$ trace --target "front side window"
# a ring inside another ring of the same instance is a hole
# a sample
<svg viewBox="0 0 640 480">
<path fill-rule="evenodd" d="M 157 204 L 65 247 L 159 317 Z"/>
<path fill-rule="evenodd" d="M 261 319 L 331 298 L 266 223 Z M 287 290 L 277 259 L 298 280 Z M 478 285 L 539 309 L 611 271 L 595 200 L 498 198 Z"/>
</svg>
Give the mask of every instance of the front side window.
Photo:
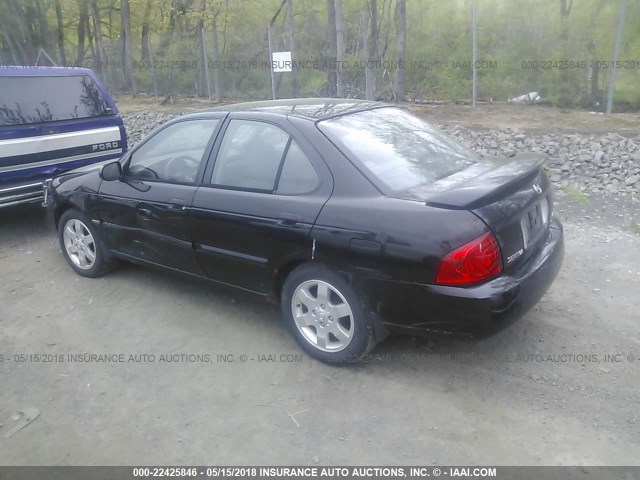
<svg viewBox="0 0 640 480">
<path fill-rule="evenodd" d="M 361 166 L 375 184 L 385 193 L 403 191 L 420 185 L 429 184 L 454 174 L 477 162 L 478 156 L 419 118 L 397 108 L 380 108 L 345 115 L 320 122 L 318 125 L 321 131 L 341 149 L 356 165 Z"/>
<path fill-rule="evenodd" d="M 12 76 L 0 77 L 0 126 L 32 124 L 74 119 L 79 119 L 103 116 L 111 113 L 98 86 L 92 78 L 86 75 L 76 75 L 72 76 Z"/>
<path fill-rule="evenodd" d="M 231 120 L 223 138 L 211 177 L 211 184 L 224 187 L 273 192 L 281 163 L 286 149 L 289 144 L 289 135 L 277 126 L 264 122 L 240 120 Z"/>
<path fill-rule="evenodd" d="M 179 183 L 195 183 L 198 172 L 208 143 L 220 123 L 220 119 L 198 119 L 178 122 L 165 128 L 151 137 L 133 153 L 126 170 L 126 175 L 130 178 L 165 181 Z"/>
</svg>

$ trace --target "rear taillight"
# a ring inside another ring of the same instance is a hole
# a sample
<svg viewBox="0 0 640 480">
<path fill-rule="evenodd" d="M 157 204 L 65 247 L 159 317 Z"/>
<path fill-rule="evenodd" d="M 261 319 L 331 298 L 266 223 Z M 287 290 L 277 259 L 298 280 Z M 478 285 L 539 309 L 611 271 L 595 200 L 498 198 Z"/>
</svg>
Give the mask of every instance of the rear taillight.
<svg viewBox="0 0 640 480">
<path fill-rule="evenodd" d="M 435 283 L 447 285 L 466 285 L 481 282 L 497 275 L 502 271 L 502 261 L 500 251 L 496 240 L 492 233 L 489 232 L 450 252 L 441 259 L 436 274 Z"/>
</svg>

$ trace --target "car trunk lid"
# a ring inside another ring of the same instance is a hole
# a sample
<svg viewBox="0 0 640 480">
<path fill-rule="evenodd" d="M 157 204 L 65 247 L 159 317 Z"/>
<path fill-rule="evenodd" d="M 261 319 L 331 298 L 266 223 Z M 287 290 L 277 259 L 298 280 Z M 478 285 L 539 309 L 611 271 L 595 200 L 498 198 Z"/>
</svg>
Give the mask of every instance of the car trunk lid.
<svg viewBox="0 0 640 480">
<path fill-rule="evenodd" d="M 407 192 L 412 198 L 425 201 L 427 205 L 439 208 L 470 210 L 484 221 L 496 237 L 501 249 L 504 267 L 508 269 L 525 260 L 543 240 L 548 228 L 552 205 L 549 182 L 542 168 L 546 158 L 543 154 L 526 153 L 508 157 L 483 158 L 475 164 L 466 169 L 432 183 L 415 188 Z"/>
</svg>

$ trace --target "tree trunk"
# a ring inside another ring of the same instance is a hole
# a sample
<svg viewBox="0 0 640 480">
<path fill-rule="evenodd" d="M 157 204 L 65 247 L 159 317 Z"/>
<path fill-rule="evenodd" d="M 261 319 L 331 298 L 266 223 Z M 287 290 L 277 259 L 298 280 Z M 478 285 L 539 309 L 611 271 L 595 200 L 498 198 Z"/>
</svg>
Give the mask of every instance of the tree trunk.
<svg viewBox="0 0 640 480">
<path fill-rule="evenodd" d="M 396 73 L 394 85 L 394 96 L 396 101 L 400 102 L 404 100 L 405 68 L 406 57 L 405 53 L 406 47 L 406 0 L 396 0 L 396 20 L 397 42 L 397 53 L 396 57 L 397 63 Z"/>
<path fill-rule="evenodd" d="M 569 57 L 569 16 L 572 6 L 573 0 L 569 0 L 569 4 L 566 0 L 560 0 L 561 31 L 560 35 L 561 39 L 563 60 L 567 60 Z M 561 80 L 563 85 L 562 94 L 566 96 L 569 96 L 568 87 L 568 73 L 566 69 L 562 71 Z"/>
<path fill-rule="evenodd" d="M 337 53 L 336 40 L 337 42 L 336 21 L 336 11 L 335 0 L 327 0 L 327 5 L 328 35 L 327 42 L 328 46 L 327 67 L 327 92 L 328 96 L 332 97 L 336 96 L 337 90 L 336 67 Z"/>
<path fill-rule="evenodd" d="M 217 23 L 217 15 L 212 18 L 212 36 L 213 58 L 214 62 L 220 61 L 220 52 L 218 40 Z M 221 68 L 214 68 L 213 72 L 214 80 L 214 88 L 215 100 L 218 101 L 222 98 L 222 85 Z"/>
<path fill-rule="evenodd" d="M 197 96 L 201 97 L 208 96 L 209 92 L 207 92 L 206 78 L 205 69 L 208 68 L 208 63 L 205 57 L 205 48 L 203 36 L 205 7 L 205 0 L 203 0 L 202 9 L 198 17 L 196 27 L 196 31 L 198 51 L 198 60 L 197 64 L 201 66 L 198 68 L 197 85 Z"/>
<path fill-rule="evenodd" d="M 157 56 L 163 57 L 172 41 L 175 30 L 177 19 L 177 12 L 178 8 L 176 4 L 175 0 L 172 0 L 167 31 L 161 41 L 158 48 L 156 50 Z"/>
<path fill-rule="evenodd" d="M 106 75 L 106 78 L 111 85 L 112 81 L 111 71 L 109 68 L 109 63 L 104 45 L 103 38 L 101 21 L 100 12 L 97 4 L 97 0 L 91 0 L 91 14 L 93 21 L 94 40 L 96 46 L 97 62 L 98 72 Z"/>
<path fill-rule="evenodd" d="M 85 0 L 79 0 L 80 8 L 80 15 L 78 23 L 77 32 L 78 45 L 77 54 L 75 65 L 78 66 L 83 66 L 85 55 L 85 39 L 86 35 L 87 13 L 87 4 Z"/>
<path fill-rule="evenodd" d="M 104 63 L 106 60 L 102 39 L 102 30 L 100 22 L 100 17 L 99 12 L 97 6 L 97 0 L 91 0 L 91 16 L 93 24 L 94 39 L 96 51 L 96 61 L 99 71 L 103 71 L 104 67 Z"/>
<path fill-rule="evenodd" d="M 133 62 L 131 42 L 130 11 L 130 5 L 129 0 L 121 0 L 121 41 L 123 84 L 124 88 L 135 94 L 135 80 L 133 74 Z"/>
<path fill-rule="evenodd" d="M 141 36 L 141 50 L 142 52 L 141 59 L 144 63 L 150 61 L 150 42 L 149 38 L 150 24 L 150 17 L 152 2 L 152 0 L 147 0 L 144 13 Z"/>
<path fill-rule="evenodd" d="M 344 77 L 343 64 L 345 57 L 344 34 L 344 0 L 336 0 L 335 5 L 336 38 L 336 90 L 337 96 L 341 98 L 345 96 L 344 85 Z"/>
<path fill-rule="evenodd" d="M 85 17 L 85 26 L 91 52 L 91 58 L 94 65 L 97 61 L 98 55 L 96 46 L 94 40 L 95 40 L 94 35 L 95 31 L 92 31 L 91 24 L 89 17 L 89 13 Z M 90 67 L 93 68 L 95 67 Z"/>
<path fill-rule="evenodd" d="M 291 53 L 292 61 L 296 61 L 295 32 L 293 16 L 293 0 L 287 0 L 286 20 L 288 28 L 289 46 Z M 293 96 L 297 98 L 299 91 L 299 72 L 295 65 L 292 72 L 292 84 Z"/>
<path fill-rule="evenodd" d="M 378 56 L 379 38 L 378 17 L 378 13 L 377 0 L 370 0 L 370 8 L 371 16 L 370 27 L 371 31 L 370 38 L 370 52 L 371 58 L 375 60 L 379 60 Z"/>
<path fill-rule="evenodd" d="M 33 5 L 27 4 L 22 7 L 23 9 L 18 17 L 19 22 L 25 25 L 26 29 L 26 36 L 24 37 L 25 45 L 29 50 L 32 50 L 33 54 L 37 56 L 38 54 L 37 48 L 40 44 L 39 29 L 35 22 L 37 22 L 37 13 Z"/>
<path fill-rule="evenodd" d="M 372 53 L 371 40 L 369 32 L 372 19 L 370 10 L 366 8 L 363 13 L 363 38 L 365 62 L 365 99 L 373 99 L 374 91 L 374 74 L 372 64 Z"/>
<path fill-rule="evenodd" d="M 49 33 L 47 19 L 47 9 L 44 4 L 42 0 L 37 0 L 36 5 L 37 15 L 39 27 L 40 46 L 48 53 L 49 46 Z"/>
</svg>

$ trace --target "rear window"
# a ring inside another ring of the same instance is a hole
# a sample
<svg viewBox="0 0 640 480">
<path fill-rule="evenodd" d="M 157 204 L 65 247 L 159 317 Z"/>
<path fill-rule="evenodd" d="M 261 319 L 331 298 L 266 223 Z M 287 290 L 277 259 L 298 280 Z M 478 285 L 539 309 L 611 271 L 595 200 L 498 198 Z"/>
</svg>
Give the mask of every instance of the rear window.
<svg viewBox="0 0 640 480">
<path fill-rule="evenodd" d="M 424 121 L 400 109 L 389 107 L 349 114 L 322 121 L 318 125 L 321 131 L 343 151 L 383 193 L 400 192 L 420 185 L 429 184 L 458 172 L 477 162 L 478 156 Z"/>
<path fill-rule="evenodd" d="M 0 77 L 0 126 L 31 124 L 103 116 L 111 113 L 99 88 L 92 78 L 86 75 L 75 76 L 27 77 L 12 76 L 8 77 Z"/>
</svg>

